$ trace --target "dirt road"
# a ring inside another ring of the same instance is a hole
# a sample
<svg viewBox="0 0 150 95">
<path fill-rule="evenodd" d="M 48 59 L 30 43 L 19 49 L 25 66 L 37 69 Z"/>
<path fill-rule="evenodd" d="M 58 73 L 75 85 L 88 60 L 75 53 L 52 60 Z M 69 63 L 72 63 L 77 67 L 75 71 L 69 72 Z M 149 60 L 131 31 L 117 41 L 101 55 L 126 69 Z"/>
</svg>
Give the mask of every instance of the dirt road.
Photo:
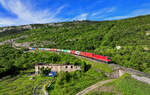
<svg viewBox="0 0 150 95">
<path fill-rule="evenodd" d="M 82 95 L 86 94 L 91 91 L 95 89 L 100 86 L 104 85 L 106 83 L 111 82 L 115 79 L 111 79 L 109 80 L 101 81 L 91 86 L 90 86 L 82 91 L 81 91 L 75 95 Z"/>
</svg>

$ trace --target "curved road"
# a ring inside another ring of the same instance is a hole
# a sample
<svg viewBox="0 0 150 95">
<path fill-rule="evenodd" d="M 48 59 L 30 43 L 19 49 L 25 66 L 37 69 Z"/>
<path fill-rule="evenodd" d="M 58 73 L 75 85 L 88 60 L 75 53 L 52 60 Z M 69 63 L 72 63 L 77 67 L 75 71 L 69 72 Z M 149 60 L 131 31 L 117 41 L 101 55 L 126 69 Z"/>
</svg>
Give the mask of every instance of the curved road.
<svg viewBox="0 0 150 95">
<path fill-rule="evenodd" d="M 115 79 L 111 79 L 109 80 L 101 81 L 91 86 L 90 86 L 82 91 L 76 94 L 77 95 L 82 95 L 86 94 L 91 91 L 95 89 L 100 86 L 102 86 L 106 83 L 111 82 Z"/>
</svg>

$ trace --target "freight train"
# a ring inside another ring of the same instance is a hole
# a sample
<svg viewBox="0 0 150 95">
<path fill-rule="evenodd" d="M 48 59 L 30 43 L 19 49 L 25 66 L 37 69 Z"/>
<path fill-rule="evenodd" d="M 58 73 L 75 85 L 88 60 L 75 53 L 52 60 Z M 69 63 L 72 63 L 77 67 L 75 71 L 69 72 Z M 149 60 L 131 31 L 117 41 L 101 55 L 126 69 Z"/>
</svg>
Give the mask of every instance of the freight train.
<svg viewBox="0 0 150 95">
<path fill-rule="evenodd" d="M 58 52 L 62 52 L 71 54 L 85 57 L 89 58 L 103 62 L 108 63 L 112 62 L 111 61 L 110 57 L 106 56 L 99 55 L 92 53 L 79 51 L 71 50 L 58 49 L 50 48 L 32 48 L 30 47 L 27 49 L 32 50 L 36 50 L 49 51 Z"/>
</svg>

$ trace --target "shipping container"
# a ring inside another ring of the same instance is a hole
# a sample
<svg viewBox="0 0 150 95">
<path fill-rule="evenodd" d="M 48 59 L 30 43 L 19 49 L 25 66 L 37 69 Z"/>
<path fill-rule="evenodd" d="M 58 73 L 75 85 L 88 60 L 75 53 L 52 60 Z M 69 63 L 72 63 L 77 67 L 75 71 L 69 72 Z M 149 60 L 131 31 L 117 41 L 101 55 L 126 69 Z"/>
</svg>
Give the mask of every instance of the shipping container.
<svg viewBox="0 0 150 95">
<path fill-rule="evenodd" d="M 43 48 L 38 48 L 38 49 L 43 51 L 45 49 Z"/>
<path fill-rule="evenodd" d="M 46 48 L 42 48 L 40 49 L 44 51 L 45 49 Z"/>
<path fill-rule="evenodd" d="M 63 50 L 63 52 L 67 53 L 69 51 L 67 50 Z"/>
<path fill-rule="evenodd" d="M 35 50 L 35 48 L 32 48 L 32 50 Z"/>
<path fill-rule="evenodd" d="M 38 48 L 38 50 L 42 50 L 42 48 Z"/>
<path fill-rule="evenodd" d="M 44 48 L 44 50 L 49 51 L 50 51 L 50 48 Z"/>
<path fill-rule="evenodd" d="M 51 51 L 57 51 L 57 49 L 53 48 L 51 49 L 49 50 Z"/>
<path fill-rule="evenodd" d="M 76 56 L 77 55 L 80 55 L 80 51 L 75 51 Z"/>
<path fill-rule="evenodd" d="M 30 47 L 27 49 L 32 50 L 32 48 Z"/>
<path fill-rule="evenodd" d="M 71 54 L 75 54 L 75 51 L 73 50 L 72 49 Z"/>
<path fill-rule="evenodd" d="M 62 50 L 58 49 L 55 51 L 59 52 Z"/>
<path fill-rule="evenodd" d="M 67 53 L 71 53 L 71 50 L 68 50 Z"/>
<path fill-rule="evenodd" d="M 46 49 L 42 48 L 40 49 L 44 51 Z"/>
</svg>

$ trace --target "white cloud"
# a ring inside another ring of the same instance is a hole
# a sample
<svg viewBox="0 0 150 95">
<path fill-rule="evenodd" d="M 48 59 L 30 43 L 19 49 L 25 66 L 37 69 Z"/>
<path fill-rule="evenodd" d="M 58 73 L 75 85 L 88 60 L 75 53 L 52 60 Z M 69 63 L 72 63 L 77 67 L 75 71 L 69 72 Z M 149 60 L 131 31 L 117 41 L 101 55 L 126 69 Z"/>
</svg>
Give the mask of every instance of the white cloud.
<svg viewBox="0 0 150 95">
<path fill-rule="evenodd" d="M 139 9 L 137 10 L 136 10 L 126 15 L 118 16 L 116 16 L 103 19 L 106 20 L 114 20 L 123 19 L 131 17 L 135 17 L 141 15 L 143 15 L 150 14 L 150 9 Z"/>
<path fill-rule="evenodd" d="M 11 25 L 15 23 L 13 22 L 12 21 L 12 20 L 8 18 L 2 19 L 1 17 L 0 20 L 0 26 L 3 25 L 3 26 L 7 25 Z"/>
<path fill-rule="evenodd" d="M 32 5 L 30 5 L 30 6 L 22 2 L 20 1 L 22 0 L 0 0 L 0 4 L 7 10 L 17 16 L 16 18 L 8 18 L 0 17 L 0 25 L 20 25 L 24 24 L 39 23 L 43 23 L 56 22 L 61 20 L 61 19 L 56 17 L 62 10 L 63 8 L 64 10 L 65 6 L 61 6 L 54 11 L 51 11 L 48 9 L 43 10 L 39 11 L 35 10 L 37 11 L 31 9 L 32 7 Z"/>
<path fill-rule="evenodd" d="M 116 9 L 115 7 L 110 7 L 112 8 L 105 8 L 95 12 L 90 15 L 92 16 L 97 16 L 106 14 L 114 12 Z"/>
<path fill-rule="evenodd" d="M 86 20 L 88 15 L 88 13 L 83 13 L 73 18 L 72 20 L 77 20 L 81 21 L 82 20 Z"/>
</svg>

